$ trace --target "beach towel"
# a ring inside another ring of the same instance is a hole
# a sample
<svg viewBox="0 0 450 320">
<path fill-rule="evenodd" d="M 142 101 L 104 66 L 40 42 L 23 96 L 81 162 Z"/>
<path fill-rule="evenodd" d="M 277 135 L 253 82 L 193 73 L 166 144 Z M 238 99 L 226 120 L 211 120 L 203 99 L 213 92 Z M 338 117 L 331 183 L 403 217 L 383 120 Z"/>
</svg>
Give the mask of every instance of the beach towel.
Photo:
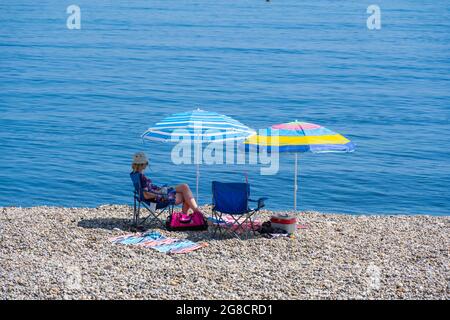
<svg viewBox="0 0 450 320">
<path fill-rule="evenodd" d="M 112 243 L 116 243 L 128 245 L 136 245 L 144 247 L 153 249 L 159 252 L 170 254 L 185 253 L 191 252 L 201 248 L 207 246 L 207 243 L 197 243 L 193 242 L 193 241 L 166 237 L 159 233 L 160 232 L 150 231 L 151 232 L 139 233 L 135 233 L 114 237 L 109 239 Z"/>
</svg>

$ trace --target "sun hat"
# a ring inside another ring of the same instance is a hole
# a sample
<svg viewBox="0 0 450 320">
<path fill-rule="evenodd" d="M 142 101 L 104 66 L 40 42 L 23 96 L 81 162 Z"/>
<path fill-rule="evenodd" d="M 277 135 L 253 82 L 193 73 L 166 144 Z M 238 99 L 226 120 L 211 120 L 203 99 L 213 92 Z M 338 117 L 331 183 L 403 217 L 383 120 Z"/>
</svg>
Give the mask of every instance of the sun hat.
<svg viewBox="0 0 450 320">
<path fill-rule="evenodd" d="M 133 159 L 133 164 L 146 164 L 148 163 L 148 159 L 144 152 L 138 152 L 134 154 Z"/>
</svg>

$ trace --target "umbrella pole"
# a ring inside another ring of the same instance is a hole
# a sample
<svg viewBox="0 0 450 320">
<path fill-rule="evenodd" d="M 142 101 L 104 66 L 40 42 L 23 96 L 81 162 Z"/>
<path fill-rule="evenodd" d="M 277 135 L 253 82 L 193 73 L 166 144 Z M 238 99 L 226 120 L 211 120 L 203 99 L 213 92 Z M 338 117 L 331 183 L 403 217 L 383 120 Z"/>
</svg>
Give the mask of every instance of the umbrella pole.
<svg viewBox="0 0 450 320">
<path fill-rule="evenodd" d="M 199 195 L 199 175 L 200 171 L 199 168 L 199 164 L 197 164 L 196 173 L 196 194 L 197 204 L 199 201 L 198 197 Z"/>
<path fill-rule="evenodd" d="M 295 153 L 295 157 L 294 172 L 294 211 L 296 211 L 297 203 L 297 192 L 298 186 L 297 182 L 298 168 L 298 153 Z"/>
<path fill-rule="evenodd" d="M 198 157 L 200 157 L 200 145 L 201 144 L 197 143 L 197 156 L 196 173 L 196 198 L 198 206 L 199 204 L 199 177 L 200 173 L 199 164 L 200 166 L 199 162 L 200 162 Z"/>
</svg>

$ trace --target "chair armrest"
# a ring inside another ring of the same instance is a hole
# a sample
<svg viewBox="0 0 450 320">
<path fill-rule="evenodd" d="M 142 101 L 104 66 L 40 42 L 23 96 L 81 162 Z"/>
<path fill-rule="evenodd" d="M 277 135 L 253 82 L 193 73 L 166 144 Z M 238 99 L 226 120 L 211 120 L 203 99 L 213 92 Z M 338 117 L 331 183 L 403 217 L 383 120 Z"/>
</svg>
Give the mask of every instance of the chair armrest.
<svg viewBox="0 0 450 320">
<path fill-rule="evenodd" d="M 269 199 L 267 197 L 263 197 L 256 200 L 249 199 L 249 201 L 253 202 L 257 202 L 257 208 L 254 209 L 254 211 L 257 211 L 261 209 L 265 206 L 265 200 Z"/>
<path fill-rule="evenodd" d="M 163 196 L 166 194 L 162 193 L 153 191 L 143 190 L 142 191 L 143 194 L 145 192 L 153 194 L 156 196 L 154 199 L 145 199 L 145 197 L 144 196 L 145 201 L 157 203 L 161 203 L 165 202 L 164 197 L 162 197 L 158 199 L 158 196 Z M 138 194 L 139 194 L 135 189 L 134 193 L 135 197 L 139 198 Z"/>
</svg>

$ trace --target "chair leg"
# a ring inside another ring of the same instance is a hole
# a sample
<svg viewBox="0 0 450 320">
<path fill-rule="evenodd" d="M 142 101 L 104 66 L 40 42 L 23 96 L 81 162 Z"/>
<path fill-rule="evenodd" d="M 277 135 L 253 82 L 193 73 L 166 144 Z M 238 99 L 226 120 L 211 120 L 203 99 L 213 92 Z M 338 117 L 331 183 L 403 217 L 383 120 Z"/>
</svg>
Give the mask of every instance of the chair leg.
<svg viewBox="0 0 450 320">
<path fill-rule="evenodd" d="M 246 231 L 244 227 L 243 226 L 247 219 L 244 219 L 244 221 L 240 222 L 239 223 L 239 219 L 242 217 L 235 218 L 234 216 L 230 216 L 232 217 L 234 221 L 233 225 L 231 229 L 235 237 L 239 238 L 240 240 L 241 236 L 239 234 L 239 229 L 243 230 L 242 231 L 242 234 L 246 234 Z M 246 239 L 248 239 L 248 236 L 246 236 Z M 235 226 L 237 227 L 234 227 Z"/>
<path fill-rule="evenodd" d="M 255 214 L 251 214 L 249 217 L 250 225 L 251 229 L 251 233 L 252 233 L 255 238 L 256 236 L 256 232 L 254 223 L 254 219 L 257 217 L 253 215 Z"/>
<path fill-rule="evenodd" d="M 244 235 L 246 239 L 249 239 L 252 231 L 256 237 L 256 233 L 254 229 L 254 225 L 252 219 L 254 213 L 250 213 L 243 217 L 244 218 L 242 222 L 239 221 L 241 217 L 235 218 L 233 215 L 232 217 L 236 226 L 236 227 L 233 233 L 238 237 L 240 238 L 238 231 L 240 229 Z M 250 232 L 247 227 L 245 227 L 248 222 L 249 220 L 250 222 L 251 230 Z"/>
<path fill-rule="evenodd" d="M 217 226 L 220 234 L 220 238 L 223 238 L 224 234 L 226 233 L 223 226 L 219 223 Z M 218 221 L 223 221 L 223 215 L 221 212 L 218 216 Z"/>
<path fill-rule="evenodd" d="M 217 224 L 214 222 L 218 220 L 217 219 L 215 211 L 212 211 L 212 216 L 213 220 L 212 224 L 213 232 L 212 237 L 215 238 L 217 231 Z"/>
<path fill-rule="evenodd" d="M 245 216 L 238 216 L 237 218 L 233 215 L 231 215 L 232 219 L 234 220 L 231 226 L 223 226 L 219 223 L 213 223 L 213 236 L 214 238 L 219 230 L 221 239 L 226 233 L 228 233 L 240 239 L 242 238 L 249 239 L 252 232 L 255 237 L 256 233 L 252 218 L 255 213 L 251 213 Z M 213 210 L 212 215 L 214 220 L 218 222 L 223 220 L 223 214 L 219 212 L 214 212 Z M 252 230 L 248 230 L 248 228 L 246 225 L 249 223 Z M 241 218 L 244 218 L 241 222 Z"/>
<path fill-rule="evenodd" d="M 164 222 L 163 221 L 163 216 L 167 209 L 168 214 L 173 214 L 174 206 L 175 205 L 170 205 L 165 208 L 152 211 L 150 208 L 146 207 L 150 214 L 144 219 L 143 223 L 147 223 L 147 220 L 150 225 L 160 226 L 164 229 L 166 227 Z"/>
<path fill-rule="evenodd" d="M 138 207 L 136 212 L 136 216 L 135 225 L 137 227 L 139 226 L 139 222 L 140 210 L 141 203 L 139 201 L 138 203 Z"/>
<path fill-rule="evenodd" d="M 159 225 L 163 225 L 163 224 L 159 217 L 161 215 L 161 211 L 159 214 L 157 212 L 153 212 L 149 210 L 150 214 L 144 219 L 143 223 L 148 223 L 149 225 L 153 225 L 157 226 Z"/>
<path fill-rule="evenodd" d="M 170 214 L 173 212 L 173 208 L 172 205 L 167 206 L 169 207 L 162 209 L 159 214 L 156 215 L 157 217 L 158 222 L 164 230 L 165 226 L 165 225 L 163 221 L 165 211 L 167 210 L 167 213 Z"/>
<path fill-rule="evenodd" d="M 139 225 L 139 206 L 136 202 L 136 200 L 135 199 L 133 206 L 133 215 L 131 221 L 131 227 L 137 229 Z"/>
<path fill-rule="evenodd" d="M 254 236 L 256 236 L 256 232 L 253 221 L 250 217 L 250 222 L 252 231 Z"/>
<path fill-rule="evenodd" d="M 132 226 L 135 226 L 136 224 L 136 212 L 137 210 L 136 199 L 134 196 L 133 207 L 133 211 L 132 222 Z"/>
<path fill-rule="evenodd" d="M 256 219 L 256 213 L 252 214 L 251 214 L 249 219 L 250 221 L 251 228 L 254 236 L 256 236 L 256 232 L 254 224 L 254 221 L 252 220 Z"/>
<path fill-rule="evenodd" d="M 214 230 L 213 235 L 214 239 L 216 237 L 217 231 L 219 231 L 220 237 L 221 239 L 223 235 L 222 232 L 222 228 L 219 222 L 222 220 L 222 214 L 221 214 L 217 212 L 213 211 L 213 219 L 218 222 L 214 223 L 213 221 L 213 226 Z"/>
</svg>

